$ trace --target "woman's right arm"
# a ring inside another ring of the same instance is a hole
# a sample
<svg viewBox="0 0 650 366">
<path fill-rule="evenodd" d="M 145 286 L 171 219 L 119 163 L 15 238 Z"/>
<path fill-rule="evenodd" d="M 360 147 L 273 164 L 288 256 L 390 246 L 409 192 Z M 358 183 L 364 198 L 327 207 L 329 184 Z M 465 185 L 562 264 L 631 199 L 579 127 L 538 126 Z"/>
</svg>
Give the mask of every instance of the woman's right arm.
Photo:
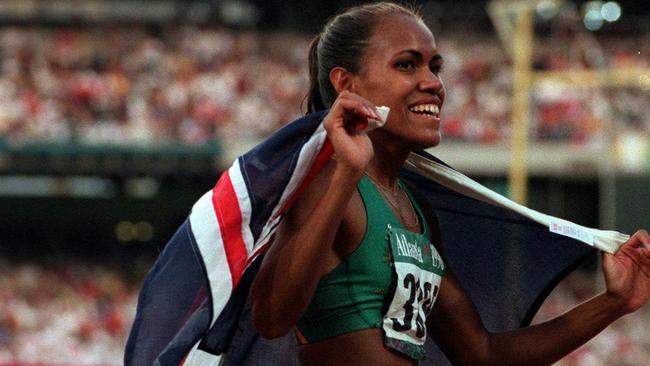
<svg viewBox="0 0 650 366">
<path fill-rule="evenodd" d="M 379 118 L 373 105 L 355 94 L 342 92 L 323 121 L 336 155 L 336 160 L 329 163 L 285 216 L 265 257 L 253 283 L 250 294 L 253 324 L 263 337 L 272 338 L 285 335 L 304 313 L 321 278 L 340 261 L 333 245 L 351 198 L 362 175 L 373 154 L 372 146 L 365 132 L 350 127 L 350 115 L 359 118 Z"/>
</svg>

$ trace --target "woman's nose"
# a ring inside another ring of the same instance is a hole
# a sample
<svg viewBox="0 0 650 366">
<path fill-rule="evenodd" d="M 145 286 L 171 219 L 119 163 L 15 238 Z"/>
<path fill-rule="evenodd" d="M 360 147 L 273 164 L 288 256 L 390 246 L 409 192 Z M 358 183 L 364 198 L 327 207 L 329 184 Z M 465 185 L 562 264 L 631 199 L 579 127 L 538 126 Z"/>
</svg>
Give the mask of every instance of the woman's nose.
<svg viewBox="0 0 650 366">
<path fill-rule="evenodd" d="M 424 71 L 421 79 L 419 83 L 419 89 L 426 92 L 438 94 L 443 88 L 443 84 L 441 80 L 438 75 L 433 72 L 429 71 Z"/>
</svg>

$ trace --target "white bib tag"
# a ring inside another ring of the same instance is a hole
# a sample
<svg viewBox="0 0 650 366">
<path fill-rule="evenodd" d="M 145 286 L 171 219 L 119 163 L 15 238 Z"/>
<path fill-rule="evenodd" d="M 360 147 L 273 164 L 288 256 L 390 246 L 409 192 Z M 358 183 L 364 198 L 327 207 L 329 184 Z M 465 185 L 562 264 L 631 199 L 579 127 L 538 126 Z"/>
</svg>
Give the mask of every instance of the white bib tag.
<svg viewBox="0 0 650 366">
<path fill-rule="evenodd" d="M 422 235 L 403 229 L 389 226 L 387 234 L 389 239 L 397 280 L 395 293 L 388 310 L 383 319 L 383 329 L 385 333 L 385 342 L 387 346 L 418 360 L 423 359 L 425 353 L 423 345 L 426 339 L 426 317 L 432 308 L 437 295 L 444 270 L 444 264 L 439 254 L 427 238 Z"/>
</svg>

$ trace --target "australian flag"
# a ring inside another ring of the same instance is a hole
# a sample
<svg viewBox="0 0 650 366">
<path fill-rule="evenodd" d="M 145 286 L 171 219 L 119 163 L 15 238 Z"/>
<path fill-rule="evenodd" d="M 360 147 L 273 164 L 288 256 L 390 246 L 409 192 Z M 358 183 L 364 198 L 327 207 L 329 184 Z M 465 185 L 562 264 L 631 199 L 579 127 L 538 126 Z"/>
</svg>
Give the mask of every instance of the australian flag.
<svg viewBox="0 0 650 366">
<path fill-rule="evenodd" d="M 239 158 L 221 176 L 214 188 L 198 199 L 188 217 L 168 243 L 145 279 L 139 298 L 136 317 L 127 343 L 124 360 L 126 366 L 171 365 L 296 365 L 295 342 L 291 335 L 271 341 L 261 338 L 251 325 L 247 295 L 262 258 L 284 213 L 327 161 L 333 152 L 321 122 L 325 112 L 317 112 L 294 121 Z M 545 298 L 559 281 L 597 248 L 612 252 L 628 237 L 622 234 L 586 228 L 530 210 L 482 187 L 425 152 L 411 154 L 402 176 L 421 192 L 438 217 L 448 267 L 453 270 L 478 309 L 485 325 L 491 331 L 504 331 L 528 325 Z M 422 364 L 450 364 L 430 339 L 427 343 L 427 359 Z"/>
</svg>

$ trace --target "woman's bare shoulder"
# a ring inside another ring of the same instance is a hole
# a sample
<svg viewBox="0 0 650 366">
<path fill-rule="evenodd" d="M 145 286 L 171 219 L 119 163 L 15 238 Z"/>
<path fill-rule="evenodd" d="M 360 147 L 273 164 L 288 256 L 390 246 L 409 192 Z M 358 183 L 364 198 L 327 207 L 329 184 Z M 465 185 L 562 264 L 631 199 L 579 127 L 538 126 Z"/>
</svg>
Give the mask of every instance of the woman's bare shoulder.
<svg viewBox="0 0 650 366">
<path fill-rule="evenodd" d="M 295 230 L 299 229 L 304 223 L 307 217 L 315 210 L 318 203 L 324 196 L 330 187 L 332 177 L 336 168 L 336 160 L 330 160 L 308 186 L 297 200 L 292 208 L 288 211 L 283 223 L 284 229 Z M 366 227 L 366 220 L 365 209 L 361 198 L 357 190 L 352 195 L 348 204 L 344 210 L 341 222 L 338 226 L 337 233 L 333 245 L 334 252 L 336 253 L 337 257 L 342 258 L 352 252 L 361 241 Z"/>
</svg>

